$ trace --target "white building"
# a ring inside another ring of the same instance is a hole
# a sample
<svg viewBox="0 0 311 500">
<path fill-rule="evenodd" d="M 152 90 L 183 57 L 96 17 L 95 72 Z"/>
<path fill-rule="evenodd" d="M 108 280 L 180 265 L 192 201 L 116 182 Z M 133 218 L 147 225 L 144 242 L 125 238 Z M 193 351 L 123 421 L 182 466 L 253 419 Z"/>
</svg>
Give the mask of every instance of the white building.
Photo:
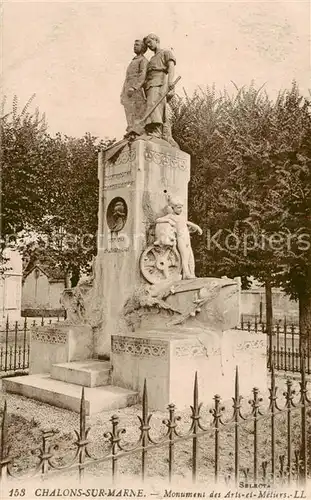
<svg viewBox="0 0 311 500">
<path fill-rule="evenodd" d="M 6 271 L 0 277 L 0 321 L 4 322 L 8 316 L 10 321 L 16 321 L 20 319 L 21 315 L 21 305 L 22 283 L 22 259 L 19 252 L 10 249 L 6 249 L 4 255 L 8 260 L 5 264 Z"/>
<path fill-rule="evenodd" d="M 57 316 L 61 314 L 62 308 L 60 301 L 61 295 L 65 287 L 64 274 L 52 263 L 47 261 L 45 262 L 37 261 L 32 264 L 27 266 L 23 274 L 22 301 L 22 307 L 23 315 L 30 316 Z"/>
</svg>

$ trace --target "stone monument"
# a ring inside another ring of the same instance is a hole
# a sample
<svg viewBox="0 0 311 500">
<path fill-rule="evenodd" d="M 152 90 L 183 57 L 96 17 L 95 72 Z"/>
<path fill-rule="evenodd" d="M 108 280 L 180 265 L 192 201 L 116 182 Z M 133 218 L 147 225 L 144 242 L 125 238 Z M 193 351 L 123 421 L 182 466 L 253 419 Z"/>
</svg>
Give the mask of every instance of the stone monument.
<svg viewBox="0 0 311 500">
<path fill-rule="evenodd" d="M 255 385 L 261 389 L 266 388 L 266 348 L 264 335 L 251 336 L 233 329 L 239 324 L 239 309 L 240 287 L 239 280 L 196 277 L 190 234 L 194 231 L 202 235 L 202 228 L 187 219 L 188 195 L 188 183 L 190 179 L 190 156 L 179 149 L 172 137 L 167 122 L 167 101 L 174 92 L 174 71 L 176 60 L 171 51 L 161 50 L 159 38 L 152 34 L 143 39 L 146 45 L 154 53 L 147 65 L 144 86 L 146 98 L 146 113 L 129 120 L 125 138 L 101 153 L 98 164 L 99 192 L 98 221 L 98 247 L 93 276 L 86 282 L 80 282 L 76 289 L 65 291 L 64 298 L 69 320 L 60 327 L 56 325 L 49 329 L 40 328 L 33 335 L 31 350 L 32 354 L 30 379 L 40 372 L 41 379 L 4 381 L 5 389 L 52 402 L 53 382 L 61 383 L 54 404 L 71 406 L 59 395 L 73 391 L 71 408 L 75 410 L 77 403 L 73 385 L 89 385 L 86 394 L 90 412 L 135 403 L 141 396 L 145 378 L 148 384 L 150 408 L 163 410 L 171 401 L 181 408 L 190 404 L 195 373 L 197 370 L 200 386 L 200 401 L 210 404 L 215 393 L 219 393 L 224 399 L 232 397 L 235 365 L 240 367 L 241 390 L 248 394 Z M 106 392 L 115 397 L 109 399 Z"/>
</svg>

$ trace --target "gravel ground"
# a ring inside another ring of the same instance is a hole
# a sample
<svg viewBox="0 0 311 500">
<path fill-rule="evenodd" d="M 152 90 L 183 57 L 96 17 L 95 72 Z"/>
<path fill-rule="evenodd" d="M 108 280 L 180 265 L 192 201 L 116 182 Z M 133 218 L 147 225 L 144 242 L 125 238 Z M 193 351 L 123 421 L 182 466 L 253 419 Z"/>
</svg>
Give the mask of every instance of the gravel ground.
<svg viewBox="0 0 311 500">
<path fill-rule="evenodd" d="M 38 462 L 37 453 L 33 454 L 29 451 L 42 446 L 42 431 L 52 429 L 58 432 L 51 440 L 52 444 L 58 443 L 58 449 L 54 451 L 56 464 L 61 465 L 68 464 L 74 455 L 76 437 L 73 429 L 79 430 L 79 416 L 75 413 L 22 397 L 0 392 L 0 404 L 1 412 L 6 398 L 8 407 L 11 454 L 14 458 L 14 470 L 18 473 L 24 473 L 26 469 L 33 468 Z M 108 452 L 108 442 L 104 437 L 104 433 L 111 430 L 110 417 L 114 414 L 120 417 L 120 427 L 125 428 L 126 432 L 122 437 L 122 444 L 133 445 L 139 437 L 139 421 L 137 416 L 141 414 L 141 405 L 136 405 L 125 409 L 105 411 L 87 418 L 87 425 L 91 427 L 89 452 L 98 457 Z M 214 461 L 214 431 L 212 427 L 199 441 L 199 475 L 202 480 L 206 480 L 213 475 Z M 227 474 L 232 470 L 234 463 L 234 425 L 222 427 L 220 434 L 219 457 L 220 470 Z M 174 474 L 186 480 L 191 475 L 192 439 L 175 444 Z M 240 426 L 240 468 L 252 468 L 254 437 L 253 422 Z M 168 474 L 168 446 L 161 448 L 155 448 L 148 453 L 148 476 L 166 478 Z M 263 460 L 269 460 L 270 441 L 269 420 L 265 419 L 258 423 L 259 443 L 258 450 L 259 466 Z M 119 460 L 119 473 L 140 476 L 141 452 Z M 285 413 L 277 416 L 276 437 L 277 455 L 286 454 L 287 447 Z M 151 421 L 151 435 L 155 440 L 164 435 L 167 428 L 163 424 L 163 419 L 168 417 L 168 412 L 154 412 Z M 299 409 L 293 412 L 292 439 L 293 451 L 298 445 L 298 438 L 300 430 L 300 422 Z M 175 413 L 182 418 L 177 427 L 181 433 L 185 434 L 191 425 L 190 410 Z M 111 465 L 109 461 L 88 469 L 88 473 L 98 477 L 110 473 Z M 203 407 L 201 411 L 203 425 L 208 428 L 212 418 L 209 407 Z M 285 389 L 285 380 L 280 378 L 277 382 L 280 399 L 280 406 L 284 406 L 283 390 Z M 232 401 L 226 403 L 225 419 L 232 416 Z M 242 414 L 246 414 L 246 407 L 250 408 L 245 398 Z M 268 402 L 265 394 L 262 408 L 267 408 Z M 294 382 L 294 386 L 298 390 L 298 382 Z"/>
</svg>

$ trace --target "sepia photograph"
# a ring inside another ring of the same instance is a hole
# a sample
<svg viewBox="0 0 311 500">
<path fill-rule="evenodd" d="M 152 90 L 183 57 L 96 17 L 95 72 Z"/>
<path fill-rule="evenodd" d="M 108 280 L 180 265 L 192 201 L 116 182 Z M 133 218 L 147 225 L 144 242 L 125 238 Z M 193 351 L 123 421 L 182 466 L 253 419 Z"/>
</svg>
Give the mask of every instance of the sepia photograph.
<svg viewBox="0 0 311 500">
<path fill-rule="evenodd" d="M 0 265 L 0 499 L 74 498 L 219 499 L 311 499 L 311 5 L 309 0 L 114 1 L 62 0 L 55 1 L 1 0 Z"/>
</svg>

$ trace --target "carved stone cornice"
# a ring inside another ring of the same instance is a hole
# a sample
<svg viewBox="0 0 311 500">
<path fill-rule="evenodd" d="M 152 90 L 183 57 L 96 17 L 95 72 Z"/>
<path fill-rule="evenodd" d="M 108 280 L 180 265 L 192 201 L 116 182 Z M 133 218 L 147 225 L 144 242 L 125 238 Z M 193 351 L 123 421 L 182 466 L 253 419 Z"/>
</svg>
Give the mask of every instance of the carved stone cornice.
<svg viewBox="0 0 311 500">
<path fill-rule="evenodd" d="M 44 343 L 57 344 L 66 344 L 67 340 L 67 332 L 54 329 L 52 329 L 42 331 L 44 330 L 36 330 L 32 332 L 32 340 Z"/>
<path fill-rule="evenodd" d="M 133 338 L 121 336 L 112 336 L 112 352 L 118 354 L 129 354 L 134 356 L 143 357 L 154 357 L 158 358 L 167 356 L 168 352 L 168 348 L 166 343 L 160 340 L 159 341 L 139 338 Z"/>
<path fill-rule="evenodd" d="M 144 157 L 146 161 L 155 163 L 156 165 L 172 168 L 178 168 L 181 170 L 186 170 L 187 166 L 187 162 L 186 159 L 178 156 L 174 156 L 167 153 L 154 151 L 154 150 L 147 148 L 144 152 Z"/>
</svg>

